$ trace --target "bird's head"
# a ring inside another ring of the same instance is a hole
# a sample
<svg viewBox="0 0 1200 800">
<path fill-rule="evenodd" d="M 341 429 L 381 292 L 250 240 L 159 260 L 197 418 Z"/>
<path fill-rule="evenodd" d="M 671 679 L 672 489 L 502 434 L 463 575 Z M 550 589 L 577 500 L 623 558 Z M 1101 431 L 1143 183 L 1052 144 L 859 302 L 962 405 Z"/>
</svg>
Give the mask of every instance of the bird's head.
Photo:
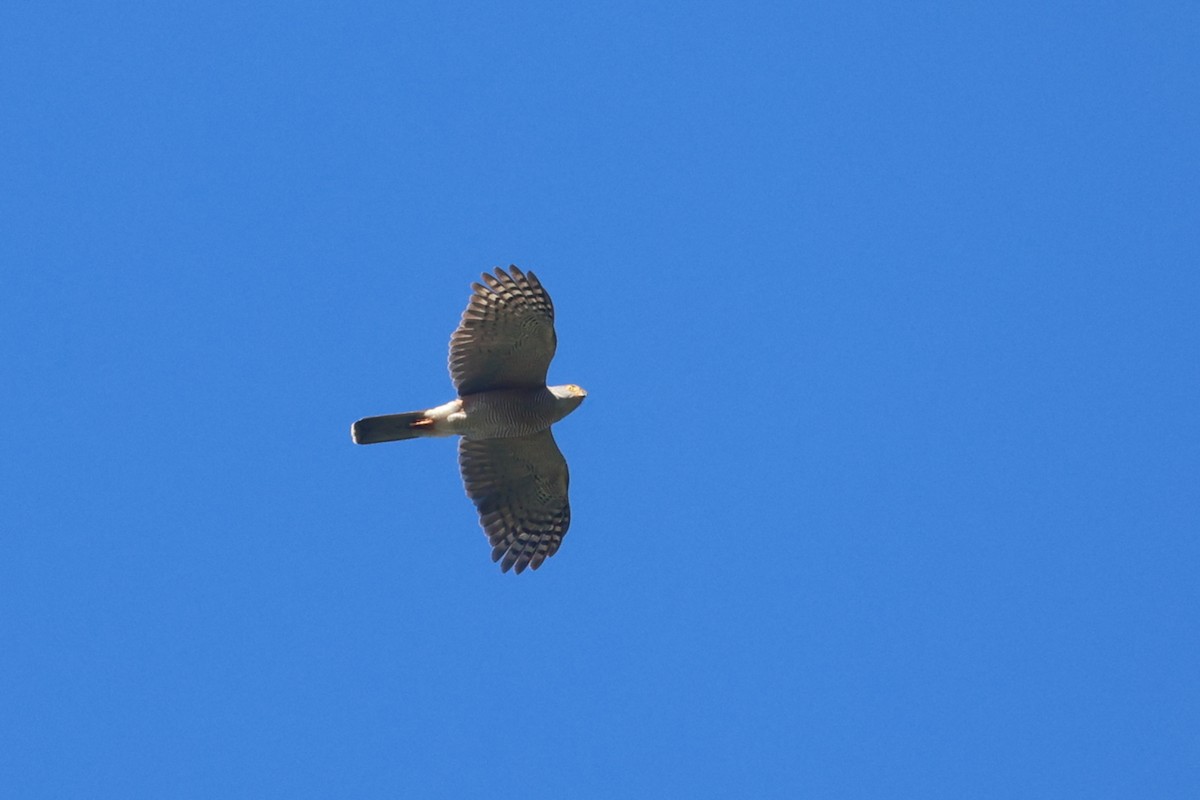
<svg viewBox="0 0 1200 800">
<path fill-rule="evenodd" d="M 581 399 L 588 396 L 587 392 L 583 391 L 583 387 L 572 384 L 565 384 L 561 386 L 550 386 L 550 391 L 559 399 L 570 399 L 574 398 Z"/>
<path fill-rule="evenodd" d="M 554 394 L 561 399 L 577 398 L 582 399 L 587 396 L 587 392 L 580 386 L 573 384 L 555 386 L 549 388 Z"/>
<path fill-rule="evenodd" d="M 568 413 L 578 407 L 587 396 L 587 392 L 579 386 L 574 384 L 548 386 L 549 391 L 558 399 L 560 405 L 566 407 Z"/>
</svg>

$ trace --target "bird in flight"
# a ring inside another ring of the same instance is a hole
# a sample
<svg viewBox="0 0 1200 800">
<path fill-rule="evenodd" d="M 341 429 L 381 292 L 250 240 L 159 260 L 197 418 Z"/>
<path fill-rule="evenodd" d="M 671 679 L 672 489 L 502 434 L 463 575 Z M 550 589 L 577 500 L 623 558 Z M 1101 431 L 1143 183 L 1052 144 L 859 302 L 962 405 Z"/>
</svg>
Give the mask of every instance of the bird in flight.
<svg viewBox="0 0 1200 800">
<path fill-rule="evenodd" d="M 483 284 L 472 283 L 473 294 L 450 341 L 449 369 L 458 397 L 444 404 L 426 410 L 362 418 L 353 424 L 350 435 L 357 445 L 424 437 L 459 436 L 459 463 L 466 492 L 477 508 L 481 524 L 491 543 L 493 561 L 500 561 L 502 571 L 536 569 L 558 549 L 570 523 L 568 466 L 549 428 L 581 405 L 587 393 L 575 384 L 546 386 L 547 371 L 556 349 L 553 302 L 534 274 L 512 267 L 482 274 Z"/>
</svg>

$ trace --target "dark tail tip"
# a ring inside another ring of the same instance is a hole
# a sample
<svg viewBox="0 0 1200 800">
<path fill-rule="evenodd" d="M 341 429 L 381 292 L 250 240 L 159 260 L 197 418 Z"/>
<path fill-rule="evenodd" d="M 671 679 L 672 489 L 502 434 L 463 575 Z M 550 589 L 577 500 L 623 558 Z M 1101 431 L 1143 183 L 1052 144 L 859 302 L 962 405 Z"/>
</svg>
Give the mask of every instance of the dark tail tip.
<svg viewBox="0 0 1200 800">
<path fill-rule="evenodd" d="M 351 436 L 354 443 L 362 445 L 416 438 L 422 435 L 423 426 L 413 426 L 425 417 L 422 411 L 406 413 L 369 417 L 358 420 L 352 425 Z"/>
</svg>

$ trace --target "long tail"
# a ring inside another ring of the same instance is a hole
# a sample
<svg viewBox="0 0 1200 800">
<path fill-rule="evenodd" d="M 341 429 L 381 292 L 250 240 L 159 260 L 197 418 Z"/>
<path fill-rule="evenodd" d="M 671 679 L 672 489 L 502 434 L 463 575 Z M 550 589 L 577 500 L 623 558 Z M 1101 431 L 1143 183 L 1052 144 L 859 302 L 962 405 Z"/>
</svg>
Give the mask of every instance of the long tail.
<svg viewBox="0 0 1200 800">
<path fill-rule="evenodd" d="M 360 419 L 353 424 L 351 434 L 354 442 L 361 445 L 415 438 L 432 433 L 434 420 L 427 418 L 424 411 L 413 412 L 376 416 Z"/>
</svg>

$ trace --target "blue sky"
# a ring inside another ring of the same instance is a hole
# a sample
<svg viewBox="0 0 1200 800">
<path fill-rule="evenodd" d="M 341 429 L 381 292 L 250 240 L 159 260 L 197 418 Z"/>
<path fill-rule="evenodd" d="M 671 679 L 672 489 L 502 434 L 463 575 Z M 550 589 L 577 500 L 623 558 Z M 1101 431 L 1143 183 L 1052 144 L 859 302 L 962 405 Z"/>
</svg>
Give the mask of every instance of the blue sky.
<svg viewBox="0 0 1200 800">
<path fill-rule="evenodd" d="M 7 797 L 1195 797 L 1200 789 L 1200 369 L 1200 153 L 1200 15 L 1194 2 L 1121 4 L 7 4 L 0 12 L 0 478 L 0 793 Z M 492 562 L 446 440 L 354 447 L 347 428 L 359 416 L 425 407 L 451 399 L 445 347 L 479 272 L 509 262 L 537 272 L 558 306 L 559 351 L 550 378 L 587 387 L 590 399 L 555 430 L 572 468 L 573 526 L 560 552 L 536 573 L 502 575 Z"/>
</svg>

